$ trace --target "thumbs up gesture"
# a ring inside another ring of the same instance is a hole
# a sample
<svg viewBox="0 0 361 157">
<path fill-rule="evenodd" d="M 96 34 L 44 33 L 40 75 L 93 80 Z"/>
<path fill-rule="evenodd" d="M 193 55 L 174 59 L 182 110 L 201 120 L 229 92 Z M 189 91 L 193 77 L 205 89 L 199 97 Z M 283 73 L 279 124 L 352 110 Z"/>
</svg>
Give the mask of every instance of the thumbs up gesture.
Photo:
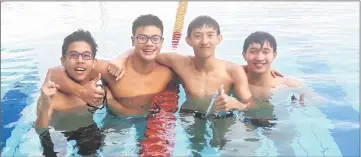
<svg viewBox="0 0 361 157">
<path fill-rule="evenodd" d="M 83 86 L 80 90 L 80 96 L 78 96 L 86 102 L 93 105 L 100 104 L 101 104 L 104 96 L 104 91 L 100 88 L 97 87 L 97 83 L 101 78 L 101 74 L 99 73 L 97 77 L 89 82 L 89 83 Z"/>
<path fill-rule="evenodd" d="M 215 111 L 220 112 L 224 111 L 228 111 L 232 109 L 232 107 L 230 103 L 231 100 L 232 102 L 232 97 L 231 97 L 226 94 L 225 93 L 223 87 L 224 87 L 222 84 L 218 90 L 218 93 L 219 91 L 217 98 L 216 96 L 215 105 Z"/>
</svg>

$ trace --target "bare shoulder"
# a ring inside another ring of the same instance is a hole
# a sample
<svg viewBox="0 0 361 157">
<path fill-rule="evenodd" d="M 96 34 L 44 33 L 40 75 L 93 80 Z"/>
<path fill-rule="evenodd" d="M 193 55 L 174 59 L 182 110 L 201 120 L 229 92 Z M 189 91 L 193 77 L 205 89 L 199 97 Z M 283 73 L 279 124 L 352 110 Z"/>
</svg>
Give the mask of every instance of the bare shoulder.
<svg viewBox="0 0 361 157">
<path fill-rule="evenodd" d="M 154 70 L 158 73 L 156 74 L 160 74 L 164 76 L 172 76 L 172 70 L 168 67 L 161 64 L 156 63 L 156 70 Z"/>
<path fill-rule="evenodd" d="M 295 78 L 293 77 L 286 77 L 288 78 L 283 78 L 282 82 L 283 84 L 288 86 L 291 87 L 298 87 L 302 85 L 302 83 Z"/>
<path fill-rule="evenodd" d="M 181 60 L 180 60 L 182 64 L 180 65 L 185 66 L 190 65 L 194 63 L 194 56 L 183 55 L 181 59 L 180 57 Z"/>
<path fill-rule="evenodd" d="M 227 70 L 228 73 L 232 76 L 239 75 L 237 76 L 241 75 L 244 76 L 242 75 L 246 76 L 246 74 L 243 67 L 235 63 L 228 61 L 222 61 Z"/>
</svg>

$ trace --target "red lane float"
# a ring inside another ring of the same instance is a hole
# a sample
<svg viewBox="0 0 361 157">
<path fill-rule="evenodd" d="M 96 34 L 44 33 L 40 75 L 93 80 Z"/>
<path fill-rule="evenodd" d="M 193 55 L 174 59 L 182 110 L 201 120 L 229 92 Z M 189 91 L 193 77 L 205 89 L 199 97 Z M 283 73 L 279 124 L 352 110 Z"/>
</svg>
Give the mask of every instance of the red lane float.
<svg viewBox="0 0 361 157">
<path fill-rule="evenodd" d="M 153 109 L 160 109 L 159 112 L 152 113 L 148 114 L 147 119 L 147 127 L 144 138 L 141 142 L 141 148 L 139 153 L 141 157 L 170 157 L 172 154 L 174 148 L 175 134 L 176 118 L 174 114 L 178 109 L 178 100 L 179 86 L 172 83 L 169 83 L 164 91 L 158 94 L 153 98 L 152 103 Z"/>
</svg>

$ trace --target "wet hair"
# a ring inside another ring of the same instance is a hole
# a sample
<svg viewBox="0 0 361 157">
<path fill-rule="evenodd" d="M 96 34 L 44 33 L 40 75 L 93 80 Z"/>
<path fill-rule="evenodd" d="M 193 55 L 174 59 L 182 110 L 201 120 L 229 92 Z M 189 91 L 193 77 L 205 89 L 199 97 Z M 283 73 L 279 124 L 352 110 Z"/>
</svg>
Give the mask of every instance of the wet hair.
<svg viewBox="0 0 361 157">
<path fill-rule="evenodd" d="M 250 44 L 256 43 L 261 45 L 262 47 L 266 40 L 267 41 L 268 41 L 271 47 L 273 48 L 274 52 L 277 52 L 277 46 L 276 39 L 270 33 L 261 31 L 257 31 L 251 34 L 245 39 L 243 47 L 243 52 L 244 54 L 247 50 Z"/>
<path fill-rule="evenodd" d="M 192 20 L 188 26 L 187 32 L 187 36 L 190 37 L 193 30 L 194 29 L 198 28 L 202 28 L 205 24 L 208 27 L 213 27 L 216 31 L 218 36 L 220 33 L 220 29 L 219 25 L 217 21 L 211 17 L 206 15 L 201 15 Z"/>
<path fill-rule="evenodd" d="M 145 14 L 147 15 L 142 15 L 137 18 L 132 24 L 132 32 L 133 36 L 135 35 L 136 31 L 137 28 L 147 26 L 154 26 L 160 29 L 161 30 L 161 34 L 163 34 L 163 24 L 161 20 L 156 16 L 151 14 Z"/>
<path fill-rule="evenodd" d="M 98 45 L 96 43 L 94 39 L 89 31 L 85 31 L 82 29 L 78 29 L 78 30 L 69 35 L 65 38 L 64 39 L 62 47 L 62 55 L 63 57 L 66 56 L 67 51 L 70 44 L 76 41 L 84 41 L 88 43 L 91 47 L 92 53 L 93 53 L 93 57 L 97 56 L 96 55 Z"/>
</svg>

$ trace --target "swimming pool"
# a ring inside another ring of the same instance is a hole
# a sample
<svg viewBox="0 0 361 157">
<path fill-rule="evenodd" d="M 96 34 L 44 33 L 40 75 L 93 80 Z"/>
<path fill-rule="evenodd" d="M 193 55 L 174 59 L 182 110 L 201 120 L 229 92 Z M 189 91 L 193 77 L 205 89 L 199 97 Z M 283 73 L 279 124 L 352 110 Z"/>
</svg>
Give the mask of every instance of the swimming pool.
<svg viewBox="0 0 361 157">
<path fill-rule="evenodd" d="M 224 40 L 217 50 L 216 57 L 241 64 L 246 64 L 241 55 L 241 47 L 246 36 L 255 31 L 260 30 L 268 31 L 276 37 L 279 47 L 278 55 L 273 67 L 286 75 L 291 75 L 301 79 L 319 94 L 330 101 L 324 106 L 311 105 L 304 107 L 281 105 L 277 107 L 278 112 L 293 123 L 279 126 L 279 132 L 268 132 L 262 128 L 246 132 L 242 121 L 234 121 L 225 137 L 230 140 L 222 151 L 210 146 L 209 122 L 202 120 L 202 127 L 194 125 L 195 118 L 176 114 L 177 120 L 174 156 L 192 156 L 193 151 L 205 156 L 215 155 L 276 156 L 282 148 L 292 152 L 296 156 L 359 156 L 359 40 L 359 2 L 299 2 L 295 3 L 285 2 L 206 2 L 189 2 L 185 21 L 185 28 L 192 19 L 199 15 L 204 14 L 212 16 L 219 22 Z M 165 28 L 165 37 L 164 48 L 169 50 L 177 2 L 139 2 L 135 3 L 125 2 L 65 2 L 61 3 L 49 2 L 1 2 L 1 17 L 2 28 L 1 39 L 1 59 L 2 151 L 1 156 L 41 156 L 41 146 L 34 129 L 36 99 L 39 94 L 39 88 L 48 67 L 59 65 L 62 40 L 69 33 L 79 28 L 87 29 L 91 31 L 99 44 L 98 58 L 108 59 L 130 47 L 131 23 L 140 14 L 152 13 L 160 17 L 163 21 Z M 128 119 L 120 130 L 107 137 L 103 155 L 122 154 L 135 155 L 136 147 L 136 137 L 141 129 L 132 123 L 139 120 Z M 181 40 L 178 51 L 191 55 L 193 51 Z M 74 154 L 71 143 L 64 147 L 68 154 Z M 101 124 L 103 115 L 101 111 L 94 117 Z M 181 89 L 179 105 L 183 103 L 185 96 Z M 192 138 L 194 134 L 203 134 L 202 138 Z M 194 128 L 202 131 L 192 132 Z M 234 147 L 240 145 L 245 147 Z"/>
</svg>

